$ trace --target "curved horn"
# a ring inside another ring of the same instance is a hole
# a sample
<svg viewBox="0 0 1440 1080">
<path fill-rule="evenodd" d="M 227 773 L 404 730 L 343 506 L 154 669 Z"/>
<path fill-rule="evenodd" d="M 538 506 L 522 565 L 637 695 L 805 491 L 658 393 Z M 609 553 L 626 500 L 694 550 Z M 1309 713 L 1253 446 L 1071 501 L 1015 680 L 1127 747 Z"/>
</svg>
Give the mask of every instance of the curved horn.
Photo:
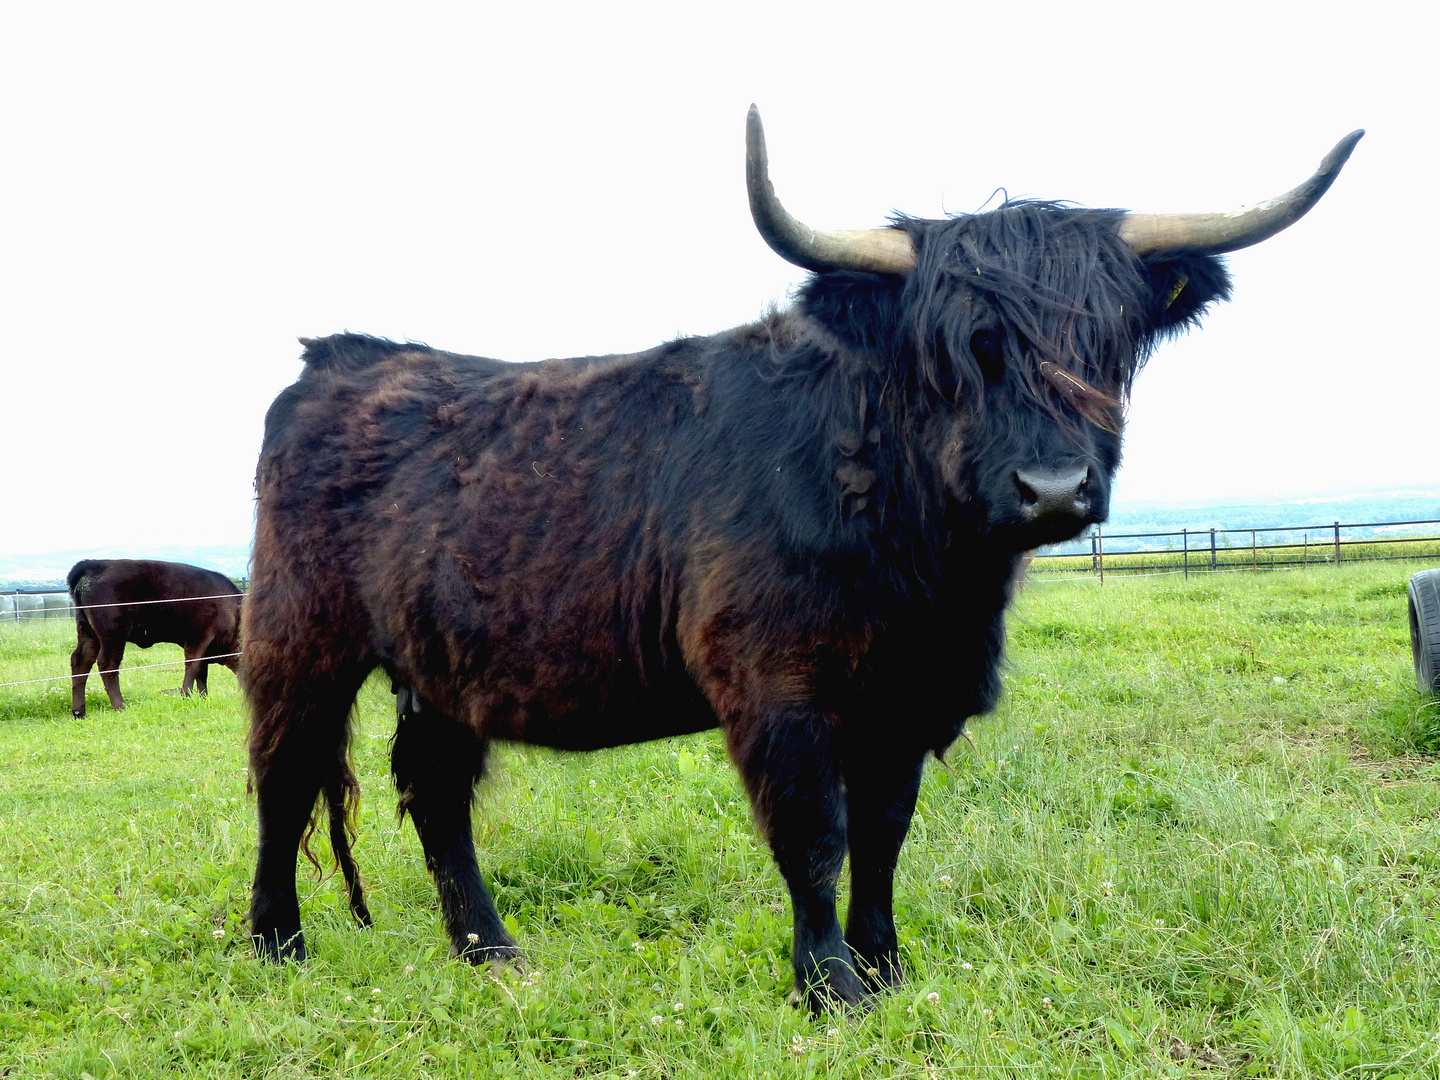
<svg viewBox="0 0 1440 1080">
<path fill-rule="evenodd" d="M 1229 252 L 1259 243 L 1288 227 L 1309 211 L 1330 187 L 1365 131 L 1361 128 L 1346 136 L 1326 155 L 1317 171 L 1305 182 L 1285 194 L 1250 207 L 1226 213 L 1166 214 L 1127 214 L 1118 225 L 1119 235 L 1141 256 L 1177 250 L 1214 254 Z"/>
<path fill-rule="evenodd" d="M 746 176 L 752 217 L 763 239 L 780 256 L 790 262 L 812 271 L 851 270 L 903 276 L 916 266 L 916 253 L 909 235 L 896 227 L 858 231 L 822 232 L 811 229 L 791 216 L 779 202 L 768 176 L 768 159 L 762 123 L 756 106 L 751 104 L 747 120 Z"/>
</svg>

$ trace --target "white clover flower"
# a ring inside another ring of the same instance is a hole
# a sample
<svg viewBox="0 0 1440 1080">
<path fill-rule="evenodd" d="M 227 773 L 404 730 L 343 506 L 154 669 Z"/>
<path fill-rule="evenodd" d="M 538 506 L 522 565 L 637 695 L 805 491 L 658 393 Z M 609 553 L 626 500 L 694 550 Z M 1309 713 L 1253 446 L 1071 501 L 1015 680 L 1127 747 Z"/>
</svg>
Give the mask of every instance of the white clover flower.
<svg viewBox="0 0 1440 1080">
<path fill-rule="evenodd" d="M 638 940 L 632 943 L 632 949 L 638 954 L 644 952 L 644 943 Z"/>
<path fill-rule="evenodd" d="M 953 880 L 949 874 L 941 874 L 938 879 L 941 889 L 950 889 L 953 885 Z"/>
<path fill-rule="evenodd" d="M 939 1002 L 940 998 L 939 992 L 932 991 L 926 995 L 926 1000 L 933 1005 Z"/>
<path fill-rule="evenodd" d="M 840 1034 L 840 1029 L 837 1027 L 832 1027 L 827 1029 L 827 1037 L 832 1038 L 837 1038 Z"/>
<path fill-rule="evenodd" d="M 683 1011 L 685 1005 L 681 1002 L 678 1001 L 672 1004 L 672 1011 L 677 1012 L 677 1013 Z"/>
<path fill-rule="evenodd" d="M 684 1028 L 684 1020 L 680 1018 L 676 1018 L 674 1022 L 677 1028 Z"/>
<path fill-rule="evenodd" d="M 403 968 L 403 973 L 408 976 L 413 974 L 415 970 L 414 965 L 406 965 L 404 969 Z"/>
<path fill-rule="evenodd" d="M 993 1018 L 994 1014 L 992 1009 L 988 1008 L 982 1008 L 982 1015 L 988 1018 Z"/>
<path fill-rule="evenodd" d="M 961 965 L 961 969 L 968 971 L 973 970 L 973 964 L 968 961 L 963 961 Z"/>
<path fill-rule="evenodd" d="M 344 999 L 346 1003 L 352 1003 L 354 999 L 352 995 L 347 994 Z"/>
<path fill-rule="evenodd" d="M 663 1024 L 664 1018 L 659 1015 L 653 1015 L 650 1020 L 653 1025 L 658 1027 Z"/>
<path fill-rule="evenodd" d="M 470 943 L 474 944 L 478 943 L 479 939 L 478 933 L 474 932 L 467 933 L 467 939 Z"/>
<path fill-rule="evenodd" d="M 222 929 L 216 929 L 212 931 L 212 935 L 216 940 L 222 939 L 225 935 L 225 931 Z"/>
<path fill-rule="evenodd" d="M 381 994 L 381 989 L 377 987 L 372 988 L 372 996 L 377 996 Z"/>
<path fill-rule="evenodd" d="M 1042 997 L 1041 1002 L 1042 1007 L 1047 1009 L 1053 1006 L 1052 1000 L 1047 995 L 1046 997 Z"/>
</svg>

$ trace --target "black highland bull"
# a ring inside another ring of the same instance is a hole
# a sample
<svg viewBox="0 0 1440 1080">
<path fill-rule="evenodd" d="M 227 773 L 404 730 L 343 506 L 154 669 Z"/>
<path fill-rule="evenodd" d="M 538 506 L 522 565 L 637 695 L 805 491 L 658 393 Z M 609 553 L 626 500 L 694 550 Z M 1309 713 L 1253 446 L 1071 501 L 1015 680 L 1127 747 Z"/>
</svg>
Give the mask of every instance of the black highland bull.
<svg viewBox="0 0 1440 1080">
<path fill-rule="evenodd" d="M 759 116 L 751 109 L 747 163 L 752 211 L 762 235 L 784 257 L 814 271 L 790 308 L 713 337 L 679 339 L 642 354 L 513 364 L 347 334 L 305 342 L 305 371 L 270 407 L 257 475 L 258 515 L 242 677 L 254 711 L 249 745 L 261 827 L 250 923 L 258 950 L 270 959 L 305 956 L 295 884 L 297 847 L 322 790 L 355 785 L 347 763 L 350 708 L 365 677 L 382 667 L 398 691 L 393 777 L 421 840 L 456 953 L 475 962 L 519 958 L 480 877 L 469 811 L 493 739 L 588 750 L 720 726 L 793 900 L 795 983 L 813 1009 L 856 1002 L 901 978 L 891 888 L 927 752 L 941 752 L 999 697 L 1004 613 L 1021 553 L 1103 521 L 1121 446 L 1122 408 L 1136 371 L 1158 341 L 1191 325 L 1231 288 L 1218 254 L 1260 241 L 1299 218 L 1329 186 L 1361 133 L 1344 139 L 1305 186 L 1246 212 L 1227 215 L 1136 215 L 1029 201 L 942 221 L 907 218 L 865 233 L 815 233 L 788 216 L 769 187 Z M 844 933 L 836 913 L 836 885 L 848 851 L 852 892 Z"/>
<path fill-rule="evenodd" d="M 79 560 L 67 574 L 67 587 L 76 609 L 77 645 L 72 655 L 72 713 L 76 718 L 85 716 L 85 686 L 90 669 L 98 662 L 102 682 L 114 710 L 124 709 L 118 674 L 127 643 L 146 649 L 160 641 L 181 645 L 185 658 L 181 693 L 188 695 L 193 687 L 203 694 L 208 693 L 208 670 L 211 662 L 238 670 L 241 592 L 224 574 L 188 564 L 151 560 L 111 560 Z"/>
</svg>

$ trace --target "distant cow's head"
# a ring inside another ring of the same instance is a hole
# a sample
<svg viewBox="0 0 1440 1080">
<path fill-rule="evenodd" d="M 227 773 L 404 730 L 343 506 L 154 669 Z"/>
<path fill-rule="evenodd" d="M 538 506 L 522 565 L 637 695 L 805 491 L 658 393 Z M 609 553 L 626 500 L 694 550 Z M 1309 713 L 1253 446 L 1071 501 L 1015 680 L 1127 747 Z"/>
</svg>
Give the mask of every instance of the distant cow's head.
<svg viewBox="0 0 1440 1080">
<path fill-rule="evenodd" d="M 1347 135 L 1306 183 L 1285 195 L 1234 214 L 1141 215 L 1028 201 L 1010 202 L 994 211 L 937 221 L 898 217 L 891 227 L 857 232 L 817 232 L 799 223 L 780 206 L 768 178 L 763 130 L 752 106 L 747 133 L 747 168 L 752 212 L 762 236 L 785 259 L 817 272 L 801 290 L 803 307 L 851 347 L 883 355 L 913 404 L 920 445 L 956 510 L 988 538 L 1018 551 L 1069 538 L 1107 515 L 1111 480 L 1120 460 L 1124 409 L 1134 376 L 1158 341 L 1196 322 L 1211 303 L 1228 298 L 1231 283 L 1218 255 L 1260 242 L 1299 219 L 1328 188 L 1363 132 Z"/>
</svg>

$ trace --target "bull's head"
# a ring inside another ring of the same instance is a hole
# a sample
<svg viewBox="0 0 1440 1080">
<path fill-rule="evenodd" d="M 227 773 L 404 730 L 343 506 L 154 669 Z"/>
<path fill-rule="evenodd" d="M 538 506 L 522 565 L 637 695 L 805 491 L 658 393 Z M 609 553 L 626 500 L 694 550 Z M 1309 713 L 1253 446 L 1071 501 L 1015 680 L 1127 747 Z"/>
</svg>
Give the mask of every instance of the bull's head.
<svg viewBox="0 0 1440 1080">
<path fill-rule="evenodd" d="M 1135 373 L 1158 340 L 1196 322 L 1208 305 L 1229 295 L 1229 278 L 1218 256 L 1265 240 L 1302 217 L 1328 189 L 1364 131 L 1353 132 L 1335 146 L 1308 181 L 1284 195 L 1236 212 L 1207 214 L 1149 214 L 1080 209 L 1044 202 L 1007 203 L 996 211 L 935 221 L 899 217 L 886 229 L 821 233 L 800 223 L 782 207 L 768 178 L 767 154 L 758 111 L 752 105 L 747 126 L 747 177 L 752 215 L 763 238 L 783 258 L 817 273 L 801 291 L 806 310 L 855 347 L 884 351 L 929 407 L 915 421 L 921 443 L 955 509 L 991 540 L 1017 550 L 1070 538 L 1108 513 L 1110 483 L 1119 464 L 1124 405 Z"/>
</svg>

